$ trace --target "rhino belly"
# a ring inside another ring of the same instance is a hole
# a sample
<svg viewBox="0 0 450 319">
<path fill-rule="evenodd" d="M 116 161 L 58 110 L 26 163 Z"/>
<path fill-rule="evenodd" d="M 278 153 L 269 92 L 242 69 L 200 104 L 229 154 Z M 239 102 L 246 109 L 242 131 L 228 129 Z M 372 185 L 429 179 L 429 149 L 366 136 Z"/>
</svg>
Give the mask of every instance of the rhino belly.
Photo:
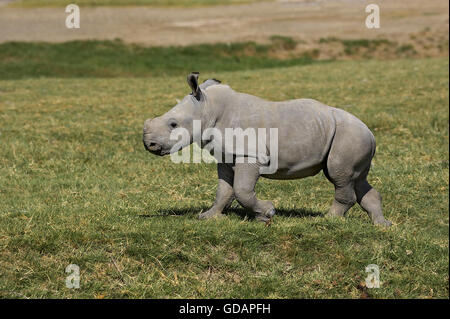
<svg viewBox="0 0 450 319">
<path fill-rule="evenodd" d="M 276 173 L 268 175 L 262 175 L 262 177 L 270 179 L 283 180 L 299 179 L 304 178 L 309 176 L 313 176 L 319 173 L 322 169 L 323 167 L 321 162 L 320 164 L 297 170 L 288 169 L 282 168 L 284 169 L 278 169 Z"/>
</svg>

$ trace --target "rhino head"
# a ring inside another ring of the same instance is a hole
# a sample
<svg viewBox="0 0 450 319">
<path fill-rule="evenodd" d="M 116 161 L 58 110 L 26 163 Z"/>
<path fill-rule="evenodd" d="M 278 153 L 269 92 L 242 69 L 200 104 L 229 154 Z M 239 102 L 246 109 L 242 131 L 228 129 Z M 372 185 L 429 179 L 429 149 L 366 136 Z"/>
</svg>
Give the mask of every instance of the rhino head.
<svg viewBox="0 0 450 319">
<path fill-rule="evenodd" d="M 161 116 L 154 118 L 150 118 L 145 121 L 143 129 L 143 142 L 146 150 L 155 155 L 163 156 L 175 152 L 188 145 L 192 144 L 193 140 L 193 120 L 201 120 L 203 107 L 206 105 L 206 96 L 204 91 L 208 86 L 221 83 L 215 79 L 209 79 L 199 85 L 198 80 L 199 72 L 193 72 L 187 76 L 187 81 L 193 93 L 186 96 L 180 101 L 170 110 Z M 177 141 L 170 139 L 171 132 L 178 128 L 185 128 L 190 134 L 190 140 L 186 141 L 186 145 L 177 144 L 181 147 L 175 151 L 173 148 Z"/>
</svg>

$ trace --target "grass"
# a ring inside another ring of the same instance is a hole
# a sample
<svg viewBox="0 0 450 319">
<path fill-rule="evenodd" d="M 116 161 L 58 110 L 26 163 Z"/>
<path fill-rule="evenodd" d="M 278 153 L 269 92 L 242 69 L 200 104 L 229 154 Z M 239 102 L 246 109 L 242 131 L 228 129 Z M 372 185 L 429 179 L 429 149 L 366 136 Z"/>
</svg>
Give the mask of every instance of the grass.
<svg viewBox="0 0 450 319">
<path fill-rule="evenodd" d="M 237 71 L 287 67 L 322 62 L 327 62 L 338 59 L 390 59 L 416 57 L 428 57 L 427 53 L 416 51 L 413 44 L 400 44 L 384 39 L 367 40 L 369 39 L 344 40 L 335 38 L 321 38 L 315 47 L 301 49 L 302 40 L 276 35 L 271 37 L 269 42 L 264 44 L 251 42 L 200 44 L 187 46 L 153 47 L 124 43 L 119 39 L 112 41 L 73 41 L 60 43 L 32 42 L 9 42 L 0 44 L 0 79 L 15 79 L 35 77 L 77 78 L 112 77 L 182 76 L 191 71 L 210 72 Z M 335 49 L 333 54 L 320 55 L 322 51 L 329 52 L 327 46 L 338 43 L 340 48 Z M 448 56 L 448 50 L 444 43 L 440 43 L 440 56 Z"/>
<path fill-rule="evenodd" d="M 375 51 L 378 47 L 383 46 L 392 47 L 397 45 L 397 43 L 390 41 L 386 39 L 341 39 L 334 37 L 329 37 L 327 38 L 323 38 L 319 39 L 319 43 L 329 43 L 336 42 L 341 43 L 344 47 L 344 53 L 349 56 L 355 55 L 359 53 L 361 49 L 365 49 L 371 52 Z M 406 50 L 401 50 L 396 53 L 401 53 Z"/>
<path fill-rule="evenodd" d="M 258 2 L 262 2 L 259 0 L 77 0 L 75 3 L 81 7 L 106 6 L 168 6 L 183 7 L 202 6 L 219 5 L 240 4 Z M 22 0 L 12 4 L 13 6 L 28 7 L 41 7 L 45 6 L 56 7 L 66 7 L 70 2 L 63 0 Z M 265 1 L 270 1 L 268 0 L 261 0 Z"/>
<path fill-rule="evenodd" d="M 449 247 L 448 58 L 430 59 L 379 61 L 352 61 L 227 72 L 222 69 L 201 73 L 202 78 L 215 77 L 239 90 L 273 100 L 309 97 L 347 110 L 361 118 L 374 131 L 378 147 L 369 180 L 383 195 L 385 216 L 395 223 L 390 229 L 374 227 L 360 207 L 351 208 L 347 220 L 324 218 L 333 196 L 333 188 L 323 175 L 296 181 L 260 180 L 256 188 L 260 198 L 272 200 L 279 210 L 273 225 L 268 227 L 245 217 L 246 212 L 233 208 L 225 219 L 214 221 L 198 221 L 195 216 L 213 203 L 216 184 L 216 170 L 213 164 L 173 164 L 168 157 L 158 158 L 145 152 L 140 138 L 144 119 L 166 112 L 181 97 L 189 92 L 184 76 L 164 74 L 140 78 L 32 78 L 0 81 L 0 297 L 109 298 L 195 297 L 202 298 L 449 298 Z M 380 269 L 381 289 L 368 289 L 361 285 L 366 276 L 365 266 L 376 263 Z M 80 265 L 81 289 L 65 288 L 65 267 L 72 263 Z"/>
<path fill-rule="evenodd" d="M 279 51 L 290 52 L 295 46 L 295 41 L 287 37 L 275 36 L 269 44 L 258 44 L 251 42 L 224 44 L 226 43 L 195 45 L 183 47 L 146 47 L 130 44 L 125 44 L 119 40 L 113 41 L 76 41 L 53 44 L 45 43 L 11 42 L 0 44 L 0 79 L 10 79 L 32 77 L 115 77 L 175 75 L 183 75 L 193 70 L 202 72 L 213 71 L 233 71 L 288 66 L 312 63 L 312 56 L 306 52 L 284 59 L 279 58 L 274 54 Z"/>
</svg>

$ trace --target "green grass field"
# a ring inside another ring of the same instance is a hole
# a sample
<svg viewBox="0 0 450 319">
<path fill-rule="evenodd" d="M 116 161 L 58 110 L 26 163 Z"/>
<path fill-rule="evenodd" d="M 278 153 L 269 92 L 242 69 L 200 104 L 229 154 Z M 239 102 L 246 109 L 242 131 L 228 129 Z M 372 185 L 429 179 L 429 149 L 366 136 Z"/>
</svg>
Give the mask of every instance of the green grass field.
<svg viewBox="0 0 450 319">
<path fill-rule="evenodd" d="M 367 60 L 382 57 L 388 59 L 418 57 L 417 53 L 412 53 L 411 49 L 405 50 L 404 45 L 385 39 L 360 39 L 346 40 L 334 38 L 321 38 L 318 43 L 326 44 L 332 42 L 342 44 L 342 48 L 336 51 L 335 55 L 320 59 L 320 50 L 325 48 L 297 49 L 297 45 L 302 41 L 290 37 L 274 35 L 264 44 L 249 42 L 198 44 L 186 46 L 152 46 L 148 47 L 136 44 L 127 44 L 118 39 L 111 41 L 92 40 L 88 41 L 72 41 L 60 43 L 30 42 L 9 42 L 0 44 L 0 79 L 15 79 L 35 77 L 77 78 L 108 77 L 142 77 L 168 75 L 185 75 L 194 70 L 213 72 L 249 70 L 285 67 L 315 63 L 324 63 L 344 58 Z M 445 43 L 443 43 L 441 55 L 445 56 Z"/>
<path fill-rule="evenodd" d="M 10 76 L 0 82 L 0 297 L 28 298 L 144 298 L 420 298 L 449 298 L 449 138 L 449 105 L 448 58 L 337 62 L 231 71 L 196 68 L 202 78 L 215 77 L 239 90 L 273 100 L 309 97 L 345 109 L 362 119 L 375 134 L 378 146 L 369 180 L 382 194 L 385 216 L 395 224 L 387 229 L 372 226 L 366 214 L 356 205 L 345 220 L 324 217 L 332 201 L 334 188 L 323 175 L 296 181 L 260 180 L 256 189 L 261 199 L 271 199 L 279 210 L 271 228 L 259 223 L 235 206 L 223 220 L 199 221 L 195 216 L 213 203 L 216 185 L 216 170 L 213 164 L 174 164 L 169 159 L 152 156 L 144 150 L 141 139 L 142 125 L 145 119 L 163 113 L 176 103 L 175 99 L 189 93 L 184 74 L 158 72 L 147 77 L 118 76 L 113 78 L 95 77 L 39 78 L 32 73 L 19 79 Z M 65 266 L 76 263 L 81 269 L 81 289 L 65 288 Z M 381 289 L 368 289 L 361 285 L 367 275 L 365 266 L 376 263 L 380 269 Z"/>
<path fill-rule="evenodd" d="M 292 52 L 297 43 L 289 37 L 273 36 L 269 44 L 258 44 L 253 42 L 204 44 L 187 46 L 157 47 L 146 47 L 134 44 L 126 44 L 119 40 L 111 41 L 75 41 L 60 43 L 45 43 L 11 42 L 0 44 L 0 79 L 11 79 L 35 77 L 138 77 L 147 76 L 176 75 L 184 75 L 195 69 L 213 71 L 232 71 L 290 66 L 308 64 L 313 62 L 314 52 L 304 52 L 296 53 Z M 287 58 L 281 59 L 276 55 L 280 52 L 288 53 Z"/>
</svg>

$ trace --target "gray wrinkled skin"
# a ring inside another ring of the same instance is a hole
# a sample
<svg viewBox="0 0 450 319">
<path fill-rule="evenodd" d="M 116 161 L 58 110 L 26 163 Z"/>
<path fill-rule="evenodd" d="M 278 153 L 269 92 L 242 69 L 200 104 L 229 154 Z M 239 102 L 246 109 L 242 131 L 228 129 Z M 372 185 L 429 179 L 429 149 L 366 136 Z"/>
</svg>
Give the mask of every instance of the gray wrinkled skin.
<svg viewBox="0 0 450 319">
<path fill-rule="evenodd" d="M 192 141 L 192 120 L 201 120 L 202 131 L 209 127 L 219 128 L 224 136 L 224 128 L 265 128 L 268 133 L 270 128 L 278 128 L 278 168 L 275 174 L 261 175 L 259 169 L 262 163 L 218 163 L 218 187 L 214 205 L 207 211 L 198 216 L 202 219 L 222 216 L 222 212 L 236 199 L 243 207 L 254 212 L 259 220 L 269 223 L 276 210 L 270 201 L 260 200 L 256 197 L 254 189 L 259 176 L 274 179 L 298 179 L 314 175 L 323 170 L 327 178 L 335 187 L 335 197 L 328 216 L 343 216 L 357 202 L 368 214 L 374 224 L 378 225 L 391 226 L 390 222 L 383 217 L 382 211 L 381 196 L 366 180 L 375 151 L 375 141 L 373 135 L 366 125 L 357 118 L 343 110 L 325 105 L 312 99 L 301 99 L 279 102 L 272 102 L 247 94 L 238 92 L 212 78 L 198 86 L 198 72 L 188 76 L 188 83 L 192 90 L 192 94 L 188 95 L 168 112 L 159 117 L 145 120 L 143 132 L 143 141 L 147 150 L 156 155 L 167 155 L 176 142 L 169 139 L 171 130 L 178 127 L 186 128 L 190 132 Z M 270 149 L 270 140 L 267 134 L 267 156 Z"/>
</svg>

